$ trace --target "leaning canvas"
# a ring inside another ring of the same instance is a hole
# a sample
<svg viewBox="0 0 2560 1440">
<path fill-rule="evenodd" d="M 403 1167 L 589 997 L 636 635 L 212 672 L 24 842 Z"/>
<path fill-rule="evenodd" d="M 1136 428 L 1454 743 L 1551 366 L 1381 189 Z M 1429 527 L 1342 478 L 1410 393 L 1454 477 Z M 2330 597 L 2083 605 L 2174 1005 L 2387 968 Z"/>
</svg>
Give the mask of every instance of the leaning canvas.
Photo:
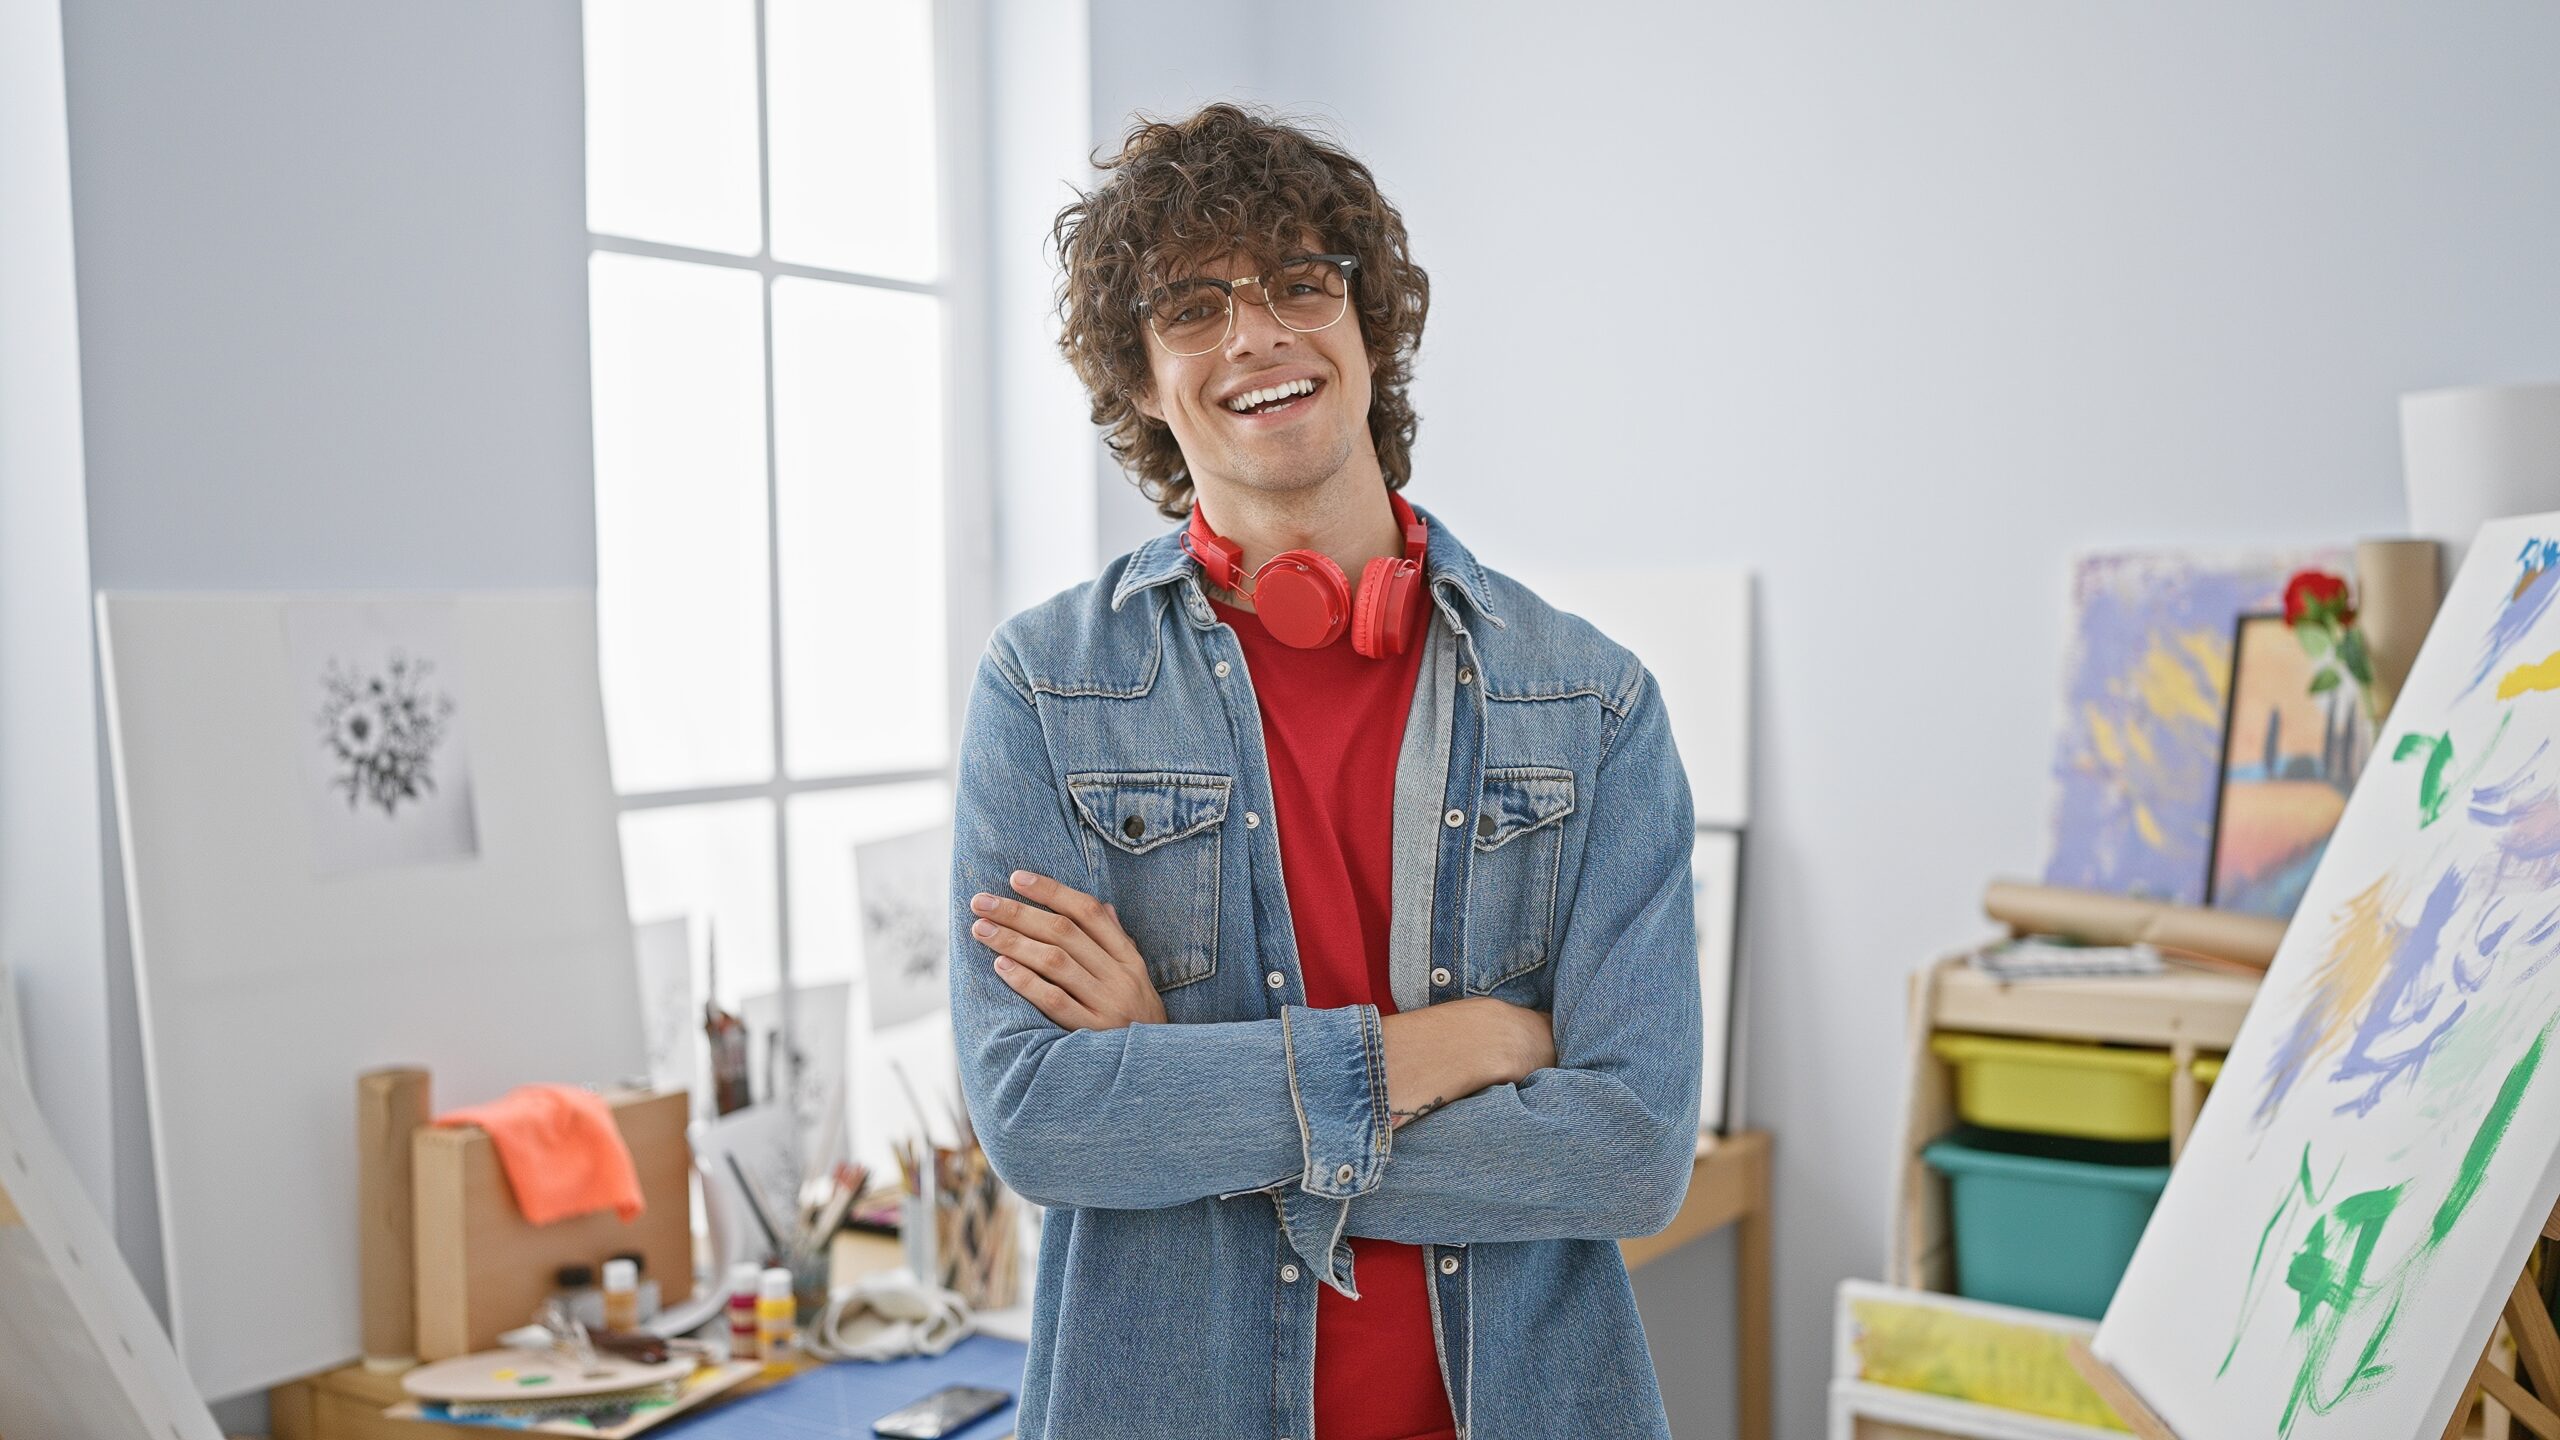
<svg viewBox="0 0 2560 1440">
<path fill-rule="evenodd" d="M 2560 1065 L 2547 1064 L 2560 1000 L 2560 723 L 2560 514 L 2491 523 L 2481 532 L 2420 653 L 2092 1347 L 2184 1437 L 2371 1437 L 2439 1434 L 2560 1186 Z"/>
<path fill-rule="evenodd" d="M 2055 752 L 2051 850 L 2044 877 L 2049 883 L 2191 904 L 2204 901 L 2232 658 L 2233 626 L 2241 613 L 2277 609 L 2288 576 L 2304 567 L 2351 573 L 2353 553 L 2334 548 L 2233 555 L 2139 552 L 2089 555 L 2076 562 L 2072 583 L 2074 617 Z"/>
</svg>

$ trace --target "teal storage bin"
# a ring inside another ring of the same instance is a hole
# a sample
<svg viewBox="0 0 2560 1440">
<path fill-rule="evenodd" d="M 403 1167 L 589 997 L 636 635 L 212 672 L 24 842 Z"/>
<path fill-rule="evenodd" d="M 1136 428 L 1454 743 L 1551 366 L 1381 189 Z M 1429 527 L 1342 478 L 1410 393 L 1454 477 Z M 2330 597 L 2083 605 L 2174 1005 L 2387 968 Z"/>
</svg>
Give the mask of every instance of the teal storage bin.
<svg viewBox="0 0 2560 1440">
<path fill-rule="evenodd" d="M 1948 1179 L 1958 1293 L 1965 1297 L 2091 1319 L 2101 1318 L 2169 1176 L 2165 1145 L 2124 1145 L 1961 1129 L 1925 1147 L 1922 1159 Z"/>
</svg>

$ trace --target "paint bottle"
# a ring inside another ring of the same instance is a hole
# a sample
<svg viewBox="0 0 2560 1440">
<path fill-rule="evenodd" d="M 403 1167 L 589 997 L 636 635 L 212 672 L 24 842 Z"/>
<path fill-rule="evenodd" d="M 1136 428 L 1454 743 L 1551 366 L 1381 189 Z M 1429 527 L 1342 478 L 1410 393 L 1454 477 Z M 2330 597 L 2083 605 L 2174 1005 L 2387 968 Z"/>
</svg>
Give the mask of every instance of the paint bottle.
<svg viewBox="0 0 2560 1440">
<path fill-rule="evenodd" d="M 610 1331 L 632 1331 L 638 1326 L 638 1268 L 631 1260 L 618 1258 L 607 1261 L 603 1268 L 603 1306 L 604 1328 Z"/>
<path fill-rule="evenodd" d="M 572 1317 L 591 1328 L 600 1328 L 603 1323 L 602 1296 L 596 1285 L 593 1267 L 581 1264 L 558 1266 L 554 1276 L 555 1294 Z"/>
<path fill-rule="evenodd" d="M 756 1359 L 759 1355 L 757 1304 L 760 1268 L 752 1262 L 739 1262 L 730 1268 L 727 1285 L 727 1314 L 730 1338 L 730 1358 L 735 1361 Z"/>
<path fill-rule="evenodd" d="M 793 1353 L 796 1348 L 796 1301 L 794 1297 L 792 1273 L 788 1269 L 776 1267 L 763 1270 L 756 1308 L 758 1349 L 763 1361 L 764 1373 L 768 1377 L 788 1375 L 793 1367 Z"/>
</svg>

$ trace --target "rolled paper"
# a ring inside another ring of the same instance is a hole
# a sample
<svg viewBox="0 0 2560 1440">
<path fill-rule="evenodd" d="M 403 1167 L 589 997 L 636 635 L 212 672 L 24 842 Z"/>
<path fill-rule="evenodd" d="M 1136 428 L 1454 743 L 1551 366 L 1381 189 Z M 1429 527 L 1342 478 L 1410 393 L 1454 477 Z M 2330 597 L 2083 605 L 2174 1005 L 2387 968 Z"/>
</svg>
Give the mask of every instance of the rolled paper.
<svg viewBox="0 0 2560 1440">
<path fill-rule="evenodd" d="M 2355 548 L 2360 591 L 2357 622 L 2364 633 L 2373 676 L 2372 692 L 2378 714 L 2387 717 L 2434 617 L 2442 594 L 2439 541 L 2429 538 L 2360 540 Z"/>
<path fill-rule="evenodd" d="M 2267 917 L 2124 897 L 2107 893 L 2017 881 L 1993 881 L 1985 891 L 1985 913 L 2020 933 L 2055 936 L 2095 945 L 2147 944 L 2167 952 L 2188 954 L 2263 970 L 2272 960 L 2286 928 L 2283 921 Z"/>
<path fill-rule="evenodd" d="M 429 1121 L 430 1077 L 424 1069 L 394 1068 L 363 1073 L 358 1084 L 358 1199 L 359 1217 L 361 1348 L 367 1370 L 392 1374 L 416 1365 L 415 1251 L 412 1134 Z"/>
</svg>

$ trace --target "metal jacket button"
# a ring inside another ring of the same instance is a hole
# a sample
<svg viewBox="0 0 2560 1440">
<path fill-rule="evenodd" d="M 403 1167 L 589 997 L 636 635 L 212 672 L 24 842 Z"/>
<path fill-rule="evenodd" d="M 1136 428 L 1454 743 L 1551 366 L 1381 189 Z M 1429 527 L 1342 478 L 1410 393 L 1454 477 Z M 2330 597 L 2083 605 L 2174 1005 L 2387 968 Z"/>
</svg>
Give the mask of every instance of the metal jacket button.
<svg viewBox="0 0 2560 1440">
<path fill-rule="evenodd" d="M 1444 1275 L 1453 1275 L 1459 1270 L 1459 1262 L 1456 1256 L 1443 1256 L 1439 1262 L 1440 1272 Z"/>
<path fill-rule="evenodd" d="M 1352 1182 L 1355 1174 L 1354 1167 L 1349 1164 L 1344 1164 L 1339 1166 L 1336 1172 L 1337 1183 L 1346 1185 Z"/>
<path fill-rule="evenodd" d="M 1253 811 L 1247 811 L 1244 816 L 1247 828 L 1258 828 L 1261 822 L 1258 813 Z"/>
<path fill-rule="evenodd" d="M 1298 1267 L 1293 1264 L 1284 1264 L 1280 1271 L 1281 1277 L 1285 1283 L 1295 1283 L 1300 1273 Z"/>
<path fill-rule="evenodd" d="M 1464 811 L 1452 807 L 1444 816 L 1444 823 L 1449 827 L 1454 828 L 1462 825 L 1465 820 Z"/>
<path fill-rule="evenodd" d="M 1494 833 L 1495 825 L 1494 817 L 1488 813 L 1479 816 L 1477 831 L 1479 838 L 1490 839 Z"/>
<path fill-rule="evenodd" d="M 1218 660 L 1213 667 L 1213 673 L 1216 677 L 1224 678 L 1230 674 L 1230 663 L 1224 660 Z"/>
<path fill-rule="evenodd" d="M 1139 816 L 1131 815 L 1125 819 L 1121 828 L 1130 839 L 1135 840 L 1143 836 L 1145 829 L 1144 821 Z"/>
<path fill-rule="evenodd" d="M 1266 983 L 1269 988 L 1275 990 L 1281 989 L 1285 983 L 1285 978 L 1282 972 L 1274 970 L 1267 973 L 1266 978 Z"/>
<path fill-rule="evenodd" d="M 1445 986 L 1451 982 L 1451 972 L 1445 967 L 1435 967 L 1431 972 L 1431 981 L 1436 986 Z"/>
<path fill-rule="evenodd" d="M 1461 665 L 1456 676 L 1456 682 L 1460 685 L 1467 685 L 1473 678 L 1473 672 L 1471 668 Z"/>
</svg>

